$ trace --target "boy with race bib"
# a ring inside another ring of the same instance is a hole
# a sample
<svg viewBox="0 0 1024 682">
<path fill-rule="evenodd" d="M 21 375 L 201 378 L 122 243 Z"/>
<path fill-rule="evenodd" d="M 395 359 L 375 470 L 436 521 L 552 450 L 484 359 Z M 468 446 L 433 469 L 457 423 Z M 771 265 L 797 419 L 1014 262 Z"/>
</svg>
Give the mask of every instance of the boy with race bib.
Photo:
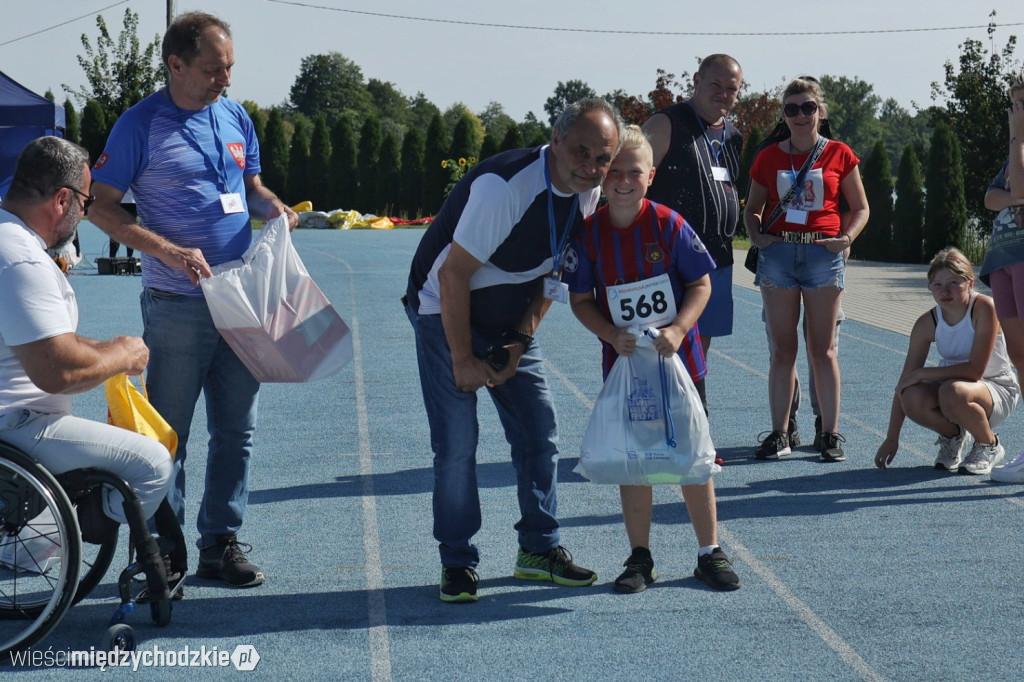
<svg viewBox="0 0 1024 682">
<path fill-rule="evenodd" d="M 630 328 L 657 328 L 660 332 L 653 344 L 663 357 L 680 356 L 695 382 L 703 378 L 707 371 L 696 321 L 708 301 L 711 287 L 708 274 L 716 265 L 693 230 L 679 213 L 644 198 L 655 174 L 651 146 L 638 126 L 627 127 L 622 144 L 602 186 L 608 203 L 587 219 L 566 259 L 564 278 L 570 288 L 570 300 L 575 316 L 602 341 L 605 379 L 618 355 L 630 355 L 636 347 L 636 338 Z M 724 551 L 717 545 L 717 514 L 713 482 L 710 478 L 706 483 L 681 487 L 700 547 L 694 575 L 715 589 L 735 590 L 741 585 Z M 632 552 L 614 586 L 617 592 L 636 593 L 655 581 L 654 563 L 649 547 L 653 499 L 651 486 L 624 485 L 619 487 L 625 525 Z"/>
</svg>

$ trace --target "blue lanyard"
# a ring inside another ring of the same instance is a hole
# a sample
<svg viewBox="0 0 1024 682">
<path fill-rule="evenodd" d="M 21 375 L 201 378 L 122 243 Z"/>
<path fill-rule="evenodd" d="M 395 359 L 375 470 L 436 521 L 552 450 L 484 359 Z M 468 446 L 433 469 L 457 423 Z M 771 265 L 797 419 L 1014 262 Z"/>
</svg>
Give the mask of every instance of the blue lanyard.
<svg viewBox="0 0 1024 682">
<path fill-rule="evenodd" d="M 797 172 L 795 168 L 794 157 L 792 151 L 793 147 L 790 141 L 789 148 L 789 154 L 791 169 L 791 183 L 794 187 L 795 192 L 793 202 L 794 205 L 801 205 L 802 187 L 796 187 L 797 179 Z"/>
<path fill-rule="evenodd" d="M 722 141 L 712 140 L 707 133 L 707 126 L 702 118 L 696 111 L 688 100 L 686 103 L 693 113 L 699 124 L 708 149 L 714 158 L 714 164 L 717 166 L 722 166 L 721 160 L 721 156 L 724 148 L 725 130 L 723 125 L 723 137 Z M 719 143 L 716 148 L 715 142 Z"/>
<path fill-rule="evenodd" d="M 186 117 L 191 115 L 184 112 L 173 100 L 168 86 L 166 90 L 167 97 L 176 111 L 182 126 L 183 134 L 187 134 L 196 148 L 217 174 L 221 192 L 227 194 L 229 190 L 227 167 L 224 157 L 224 146 L 221 142 L 218 123 L 212 111 L 213 103 L 207 107 L 214 144 L 218 152 L 217 158 L 213 159 L 200 143 L 193 132 L 188 128 Z"/>
<path fill-rule="evenodd" d="M 578 208 L 578 194 L 574 194 L 566 225 L 560 240 L 558 240 L 554 209 L 553 192 L 549 164 L 549 149 L 545 149 L 544 168 L 547 194 L 550 243 L 553 261 L 552 276 L 558 278 L 563 256 Z"/>
</svg>

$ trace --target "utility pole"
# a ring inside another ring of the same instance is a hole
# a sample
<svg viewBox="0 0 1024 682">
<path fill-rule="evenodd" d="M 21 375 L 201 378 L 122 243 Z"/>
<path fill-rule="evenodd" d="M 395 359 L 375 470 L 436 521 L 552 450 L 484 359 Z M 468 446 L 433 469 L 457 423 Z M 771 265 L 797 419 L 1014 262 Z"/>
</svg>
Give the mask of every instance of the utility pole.
<svg viewBox="0 0 1024 682">
<path fill-rule="evenodd" d="M 167 0 L 167 8 L 166 21 L 168 28 L 173 21 L 174 13 L 174 0 Z"/>
</svg>

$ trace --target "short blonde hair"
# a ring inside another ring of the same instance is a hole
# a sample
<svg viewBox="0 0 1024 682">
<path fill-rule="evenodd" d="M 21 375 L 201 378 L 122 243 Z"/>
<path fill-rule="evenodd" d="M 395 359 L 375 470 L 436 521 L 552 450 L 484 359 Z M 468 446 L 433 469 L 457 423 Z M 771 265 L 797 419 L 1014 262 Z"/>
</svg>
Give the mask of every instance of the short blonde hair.
<svg viewBox="0 0 1024 682">
<path fill-rule="evenodd" d="M 975 280 L 973 266 L 968 258 L 958 249 L 954 247 L 948 247 L 939 251 L 931 260 L 927 274 L 928 283 L 931 284 L 937 272 L 944 269 L 967 280 Z"/>
<path fill-rule="evenodd" d="M 640 126 L 632 124 L 624 127 L 622 136 L 618 153 L 626 149 L 641 149 L 649 164 L 653 166 L 653 150 L 647 137 Z"/>
</svg>

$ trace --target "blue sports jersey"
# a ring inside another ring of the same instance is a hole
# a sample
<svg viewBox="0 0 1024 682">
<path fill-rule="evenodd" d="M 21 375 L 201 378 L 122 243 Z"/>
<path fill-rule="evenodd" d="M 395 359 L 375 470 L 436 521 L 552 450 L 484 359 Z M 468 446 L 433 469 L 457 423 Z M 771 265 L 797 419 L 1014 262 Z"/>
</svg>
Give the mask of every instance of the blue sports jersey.
<svg viewBox="0 0 1024 682">
<path fill-rule="evenodd" d="M 606 318 L 612 320 L 606 293 L 606 286 L 637 282 L 667 273 L 671 284 L 677 309 L 682 302 L 685 283 L 694 282 L 715 269 L 715 264 L 701 240 L 678 212 L 646 199 L 633 225 L 625 229 L 617 229 L 611 225 L 606 205 L 586 220 L 567 258 L 564 279 L 573 293 L 587 293 L 594 290 L 599 307 Z M 693 324 L 678 352 L 695 382 L 706 376 L 706 365 L 697 325 Z M 617 356 L 612 345 L 602 341 L 604 376 L 608 374 Z"/>
<path fill-rule="evenodd" d="M 246 207 L 245 176 L 260 173 L 259 146 L 250 117 L 241 105 L 223 97 L 204 109 L 197 111 L 180 109 L 171 102 L 164 89 L 151 95 L 122 115 L 113 128 L 103 153 L 93 169 L 93 179 L 123 191 L 132 190 L 142 226 L 180 246 L 200 249 L 211 266 L 238 259 L 252 242 L 252 232 L 248 212 L 225 214 L 220 198 L 222 194 L 238 193 Z M 200 287 L 192 285 L 183 271 L 167 266 L 154 257 L 143 253 L 143 285 L 165 291 L 194 296 L 202 296 Z"/>
</svg>

